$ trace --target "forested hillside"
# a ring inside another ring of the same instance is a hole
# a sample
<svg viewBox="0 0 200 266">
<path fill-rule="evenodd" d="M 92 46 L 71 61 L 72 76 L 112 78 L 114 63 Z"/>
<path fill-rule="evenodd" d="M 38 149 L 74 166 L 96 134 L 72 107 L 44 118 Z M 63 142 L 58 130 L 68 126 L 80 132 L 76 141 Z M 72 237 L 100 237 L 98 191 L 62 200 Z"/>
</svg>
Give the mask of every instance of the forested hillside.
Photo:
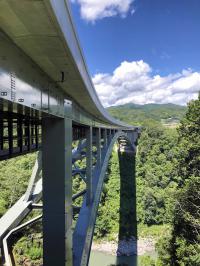
<svg viewBox="0 0 200 266">
<path fill-rule="evenodd" d="M 6 210 L 12 206 L 23 194 L 26 191 L 27 187 L 28 181 L 31 175 L 36 156 L 36 154 L 30 154 L 28 155 L 22 156 L 12 159 L 0 162 L 0 219 L 3 214 L 4 214 Z"/>
<path fill-rule="evenodd" d="M 181 265 L 196 266 L 200 265 L 200 93 L 198 100 L 190 102 L 185 116 L 182 120 L 179 128 L 178 129 L 178 150 L 179 154 L 176 166 L 177 171 L 176 171 L 179 182 L 178 183 L 177 192 L 175 196 L 175 203 L 172 216 L 172 231 L 168 238 L 162 239 L 158 245 L 159 257 L 159 265 L 164 265 L 168 266 L 173 265 Z"/>
<path fill-rule="evenodd" d="M 135 124 L 139 125 L 143 125 L 150 121 L 155 122 L 162 122 L 162 123 L 166 122 L 170 123 L 175 122 L 179 122 L 185 113 L 186 109 L 186 107 L 173 104 L 154 104 L 138 105 L 131 103 L 130 104 L 126 104 L 121 106 L 109 107 L 108 110 L 112 116 L 113 116 L 118 119 L 125 121 L 128 123 L 135 125 Z"/>
<path fill-rule="evenodd" d="M 161 225 L 166 225 L 166 231 L 160 231 L 160 236 L 157 240 L 158 259 L 155 261 L 149 258 L 144 259 L 143 265 L 172 266 L 178 265 L 183 266 L 196 266 L 200 265 L 200 182 L 200 95 L 198 100 L 190 102 L 187 108 L 170 105 L 156 105 L 138 106 L 133 104 L 117 107 L 109 108 L 110 113 L 126 122 L 133 124 L 140 121 L 143 126 L 141 137 L 139 141 L 136 163 L 137 197 L 137 219 L 139 225 L 147 225 L 150 230 L 156 226 Z M 181 121 L 179 127 L 171 129 L 162 126 L 162 120 L 171 118 L 175 118 Z"/>
</svg>

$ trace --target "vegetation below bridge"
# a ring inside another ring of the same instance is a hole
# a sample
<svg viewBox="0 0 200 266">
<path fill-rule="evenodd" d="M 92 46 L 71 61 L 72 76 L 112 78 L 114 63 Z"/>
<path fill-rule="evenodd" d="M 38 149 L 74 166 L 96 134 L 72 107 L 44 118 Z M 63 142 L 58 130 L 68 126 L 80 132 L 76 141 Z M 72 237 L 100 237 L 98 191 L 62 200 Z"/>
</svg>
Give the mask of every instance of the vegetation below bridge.
<svg viewBox="0 0 200 266">
<path fill-rule="evenodd" d="M 115 148 L 111 157 L 99 208 L 95 232 L 95 241 L 116 242 L 120 239 L 126 239 L 134 237 L 153 239 L 159 256 L 156 260 L 147 256 L 141 257 L 140 266 L 196 266 L 200 265 L 200 169 L 200 99 L 190 102 L 187 108 L 173 105 L 155 105 L 139 106 L 131 104 L 123 106 L 109 108 L 110 113 L 116 117 L 131 124 L 142 124 L 143 127 L 136 158 L 132 166 L 135 173 L 137 188 L 137 217 L 135 217 L 134 201 L 128 200 L 131 193 L 134 193 L 134 179 L 132 179 L 131 169 L 124 167 L 123 171 L 125 178 L 120 180 L 120 169 L 117 156 L 121 156 Z M 0 163 L 0 215 L 4 214 L 7 209 L 20 197 L 25 190 L 34 163 L 35 153 Z M 14 251 L 19 266 L 32 259 L 34 265 L 41 265 L 42 245 L 41 225 L 39 224 L 25 231 L 25 236 L 18 235 L 19 240 L 14 246 Z M 84 185 L 75 177 L 74 184 L 74 191 L 79 191 Z M 176 121 L 177 127 L 173 128 L 163 126 L 164 122 Z M 132 218 L 137 219 L 138 236 L 135 231 L 136 225 Z M 125 179 L 124 190 L 122 183 Z M 131 159 L 127 157 L 124 162 Z"/>
</svg>

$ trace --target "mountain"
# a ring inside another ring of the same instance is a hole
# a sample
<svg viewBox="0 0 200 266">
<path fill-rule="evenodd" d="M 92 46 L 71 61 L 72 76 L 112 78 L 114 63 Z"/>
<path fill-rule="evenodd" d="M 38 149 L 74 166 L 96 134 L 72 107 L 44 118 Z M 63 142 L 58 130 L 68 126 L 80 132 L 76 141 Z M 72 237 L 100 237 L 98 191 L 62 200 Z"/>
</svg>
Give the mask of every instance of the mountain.
<svg viewBox="0 0 200 266">
<path fill-rule="evenodd" d="M 132 103 L 128 103 L 128 104 L 117 106 L 112 106 L 108 108 L 109 113 L 114 117 L 130 124 L 136 125 L 142 125 L 146 123 L 147 122 L 151 121 L 164 124 L 165 125 L 177 125 L 185 113 L 186 111 L 186 107 L 184 106 L 176 105 L 171 103 L 167 104 L 150 104 L 140 105 Z"/>
</svg>

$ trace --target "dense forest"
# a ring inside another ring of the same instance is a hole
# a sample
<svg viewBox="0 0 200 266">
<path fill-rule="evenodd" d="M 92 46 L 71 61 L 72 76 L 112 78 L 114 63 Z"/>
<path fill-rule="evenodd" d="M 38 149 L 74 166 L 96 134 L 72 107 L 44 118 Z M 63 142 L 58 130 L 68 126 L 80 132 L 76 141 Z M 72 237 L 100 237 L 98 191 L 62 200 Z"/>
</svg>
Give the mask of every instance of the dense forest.
<svg viewBox="0 0 200 266">
<path fill-rule="evenodd" d="M 186 108 L 183 106 L 181 106 L 173 104 L 153 104 L 139 105 L 131 103 L 120 106 L 115 106 L 107 108 L 111 115 L 118 119 L 125 121 L 130 124 L 137 125 L 144 125 L 150 121 L 164 124 L 165 123 L 178 123 L 185 113 Z"/>
<path fill-rule="evenodd" d="M 170 104 L 166 105 L 147 105 L 141 106 L 130 104 L 123 106 L 109 108 L 109 112 L 116 117 L 131 124 L 142 124 L 142 131 L 133 165 L 135 173 L 137 188 L 137 212 L 138 238 L 147 234 L 152 234 L 156 241 L 157 258 L 144 257 L 140 266 L 200 266 L 200 96 L 199 99 L 191 101 L 186 108 Z M 127 213 L 127 207 L 135 203 L 127 200 L 123 202 L 123 211 L 120 207 L 121 188 L 122 184 L 119 177 L 120 173 L 119 157 L 120 155 L 115 146 L 108 168 L 98 213 L 95 232 L 95 240 L 117 241 L 121 227 L 122 231 L 130 230 L 134 231 L 132 218 L 133 214 Z M 37 154 L 32 154 L 6 161 L 0 163 L 0 217 L 20 197 L 25 190 Z M 18 265 L 23 262 L 24 257 L 35 261 L 35 265 L 40 265 L 42 252 L 40 226 L 26 232 L 26 234 L 14 246 L 14 251 L 18 260 Z M 120 211 L 126 213 L 127 220 L 120 221 Z M 79 189 L 78 179 L 74 181 L 74 190 Z M 30 234 L 35 236 L 31 247 L 29 238 Z M 127 171 L 127 178 L 130 182 L 130 171 Z M 129 192 L 125 183 L 125 194 Z M 170 127 L 170 123 L 176 126 Z"/>
<path fill-rule="evenodd" d="M 156 225 L 160 225 L 165 226 L 164 231 L 160 230 L 160 236 L 157 243 L 158 259 L 154 261 L 150 258 L 143 262 L 143 265 L 156 265 L 160 266 L 177 265 L 188 265 L 195 266 L 200 265 L 200 95 L 198 100 L 191 101 L 188 105 L 187 110 L 183 107 L 178 108 L 174 105 L 167 105 L 160 107 L 160 105 L 136 106 L 131 104 L 126 106 L 116 107 L 110 109 L 111 114 L 119 117 L 126 122 L 130 122 L 130 117 L 137 117 L 136 108 L 139 114 L 144 116 L 142 123 L 143 127 L 141 137 L 140 137 L 136 159 L 137 200 L 137 220 L 139 224 L 146 225 L 150 228 Z M 171 119 L 175 118 L 180 121 L 176 128 L 169 128 L 162 125 L 163 119 Z"/>
</svg>

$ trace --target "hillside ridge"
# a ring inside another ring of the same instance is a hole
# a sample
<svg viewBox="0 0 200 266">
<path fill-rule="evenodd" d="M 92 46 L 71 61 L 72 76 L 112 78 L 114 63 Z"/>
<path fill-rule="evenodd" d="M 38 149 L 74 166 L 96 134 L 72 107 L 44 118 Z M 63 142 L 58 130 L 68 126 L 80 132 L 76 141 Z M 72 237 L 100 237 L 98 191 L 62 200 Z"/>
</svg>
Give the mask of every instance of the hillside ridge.
<svg viewBox="0 0 200 266">
<path fill-rule="evenodd" d="M 165 104 L 157 104 L 153 103 L 141 105 L 132 103 L 128 103 L 128 104 L 117 106 L 112 106 L 107 108 L 110 114 L 116 118 L 128 123 L 133 124 L 144 124 L 148 121 L 152 121 L 164 124 L 179 123 L 179 122 L 185 114 L 186 110 L 187 107 L 171 103 Z"/>
</svg>

